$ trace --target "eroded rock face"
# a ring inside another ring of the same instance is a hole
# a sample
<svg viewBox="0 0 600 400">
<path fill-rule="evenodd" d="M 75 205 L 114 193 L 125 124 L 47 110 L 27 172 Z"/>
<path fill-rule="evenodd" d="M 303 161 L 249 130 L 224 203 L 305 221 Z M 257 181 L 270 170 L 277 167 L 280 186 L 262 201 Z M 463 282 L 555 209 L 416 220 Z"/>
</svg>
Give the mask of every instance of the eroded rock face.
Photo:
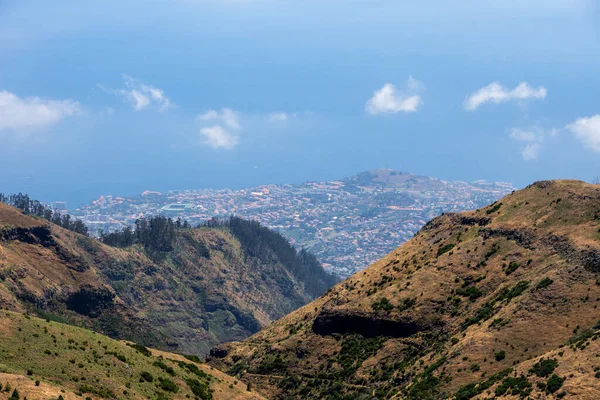
<svg viewBox="0 0 600 400">
<path fill-rule="evenodd" d="M 320 335 L 345 334 L 359 334 L 367 338 L 383 336 L 388 337 L 401 338 L 408 337 L 431 327 L 426 324 L 417 322 L 407 317 L 403 317 L 399 319 L 378 318 L 371 314 L 367 314 L 348 312 L 333 310 L 324 310 L 315 318 L 312 328 L 313 332 Z"/>
</svg>

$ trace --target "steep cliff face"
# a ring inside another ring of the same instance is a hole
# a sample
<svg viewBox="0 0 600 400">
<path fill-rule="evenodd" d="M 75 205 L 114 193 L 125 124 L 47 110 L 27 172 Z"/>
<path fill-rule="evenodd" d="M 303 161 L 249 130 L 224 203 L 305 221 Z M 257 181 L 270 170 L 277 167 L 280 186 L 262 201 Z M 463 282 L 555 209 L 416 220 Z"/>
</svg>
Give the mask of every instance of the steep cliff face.
<svg viewBox="0 0 600 400">
<path fill-rule="evenodd" d="M 243 342 L 222 345 L 213 351 L 211 363 L 252 383 L 268 397 L 285 399 L 398 398 L 415 399 L 516 397 L 550 398 L 565 396 L 586 399 L 600 398 L 597 357 L 600 313 L 597 308 L 600 301 L 600 186 L 574 181 L 545 181 L 536 183 L 480 210 L 458 214 L 446 214 L 431 221 L 414 238 L 368 268 L 337 285 L 325 295 L 280 320 Z"/>
<path fill-rule="evenodd" d="M 177 229 L 170 252 L 150 253 L 140 245 L 118 248 L 107 246 L 94 239 L 65 230 L 42 219 L 27 216 L 16 209 L 0 203 L 0 306 L 19 312 L 31 311 L 48 318 L 89 327 L 114 337 L 133 340 L 148 345 L 196 354 L 205 354 L 212 346 L 223 341 L 244 339 L 261 328 L 312 300 L 314 296 L 305 286 L 305 282 L 292 273 L 273 247 L 266 245 L 253 253 L 235 237 L 227 227 Z"/>
</svg>

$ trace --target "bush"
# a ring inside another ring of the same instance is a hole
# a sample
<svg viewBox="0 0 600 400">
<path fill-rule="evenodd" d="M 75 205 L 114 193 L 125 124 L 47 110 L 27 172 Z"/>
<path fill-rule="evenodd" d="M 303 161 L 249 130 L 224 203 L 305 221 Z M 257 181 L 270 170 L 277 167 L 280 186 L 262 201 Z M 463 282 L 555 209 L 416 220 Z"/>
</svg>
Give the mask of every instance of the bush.
<svg viewBox="0 0 600 400">
<path fill-rule="evenodd" d="M 543 279 L 536 285 L 536 290 L 540 290 L 545 288 L 552 284 L 553 282 L 553 280 L 547 277 Z"/>
<path fill-rule="evenodd" d="M 166 378 L 159 377 L 159 387 L 164 390 L 169 392 L 176 393 L 177 393 L 179 389 L 177 385 L 172 381 L 170 379 Z"/>
<path fill-rule="evenodd" d="M 149 382 L 153 382 L 154 380 L 152 374 L 146 371 L 142 371 L 140 374 L 140 382 L 144 381 Z"/>
<path fill-rule="evenodd" d="M 443 246 L 441 246 L 438 248 L 437 255 L 438 257 L 447 252 L 451 251 L 455 246 L 455 245 L 451 243 Z"/>
<path fill-rule="evenodd" d="M 539 377 L 548 377 L 555 369 L 558 365 L 557 359 L 541 359 L 540 361 L 534 364 L 530 371 Z"/>
<path fill-rule="evenodd" d="M 392 310 L 393 310 L 394 307 L 386 297 L 384 297 L 379 300 L 372 303 L 372 307 L 373 311 L 380 311 L 380 310 L 388 312 Z"/>
<path fill-rule="evenodd" d="M 501 208 L 502 204 L 503 203 L 497 203 L 491 208 L 487 210 L 486 209 L 486 214 L 491 214 L 497 211 Z"/>
<path fill-rule="evenodd" d="M 483 295 L 483 291 L 478 288 L 474 286 L 469 286 L 465 288 L 460 288 L 456 290 L 456 294 L 460 296 L 467 297 L 468 297 L 470 301 L 475 301 L 475 300 Z"/>
<path fill-rule="evenodd" d="M 148 357 L 151 356 L 152 353 L 144 346 L 136 343 L 130 344 L 128 342 L 128 346 L 133 348 L 142 354 Z"/>
<path fill-rule="evenodd" d="M 505 271 L 505 274 L 508 275 L 512 274 L 512 273 L 518 269 L 520 265 L 516 262 L 515 261 L 511 261 Z"/>
<path fill-rule="evenodd" d="M 494 354 L 496 361 L 499 361 L 497 362 L 504 360 L 506 358 L 506 354 L 504 350 L 500 350 L 502 351 L 499 351 Z"/>
<path fill-rule="evenodd" d="M 212 399 L 212 392 L 207 383 L 203 383 L 196 379 L 187 379 L 185 380 L 193 394 L 199 397 L 203 400 L 208 400 Z"/>
<path fill-rule="evenodd" d="M 159 360 L 153 363 L 153 365 L 159 368 L 160 368 L 169 374 L 169 375 L 174 376 L 176 375 L 174 369 L 163 362 Z"/>
<path fill-rule="evenodd" d="M 546 389 L 547 393 L 553 393 L 555 392 L 562 387 L 563 383 L 565 379 L 558 376 L 559 375 L 553 374 L 548 380 L 546 385 Z"/>
</svg>

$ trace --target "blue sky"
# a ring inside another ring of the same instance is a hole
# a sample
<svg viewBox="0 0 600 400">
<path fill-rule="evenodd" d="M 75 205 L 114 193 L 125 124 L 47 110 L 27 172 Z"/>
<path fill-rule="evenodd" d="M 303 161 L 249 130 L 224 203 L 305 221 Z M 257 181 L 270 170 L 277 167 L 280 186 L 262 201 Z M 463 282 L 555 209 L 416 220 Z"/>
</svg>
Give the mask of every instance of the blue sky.
<svg viewBox="0 0 600 400">
<path fill-rule="evenodd" d="M 589 180 L 600 174 L 600 14 L 595 2 L 582 0 L 474 1 L 433 1 L 406 2 L 379 0 L 239 0 L 107 1 L 103 2 L 0 0 L 0 191 L 25 191 L 44 201 L 66 199 L 74 205 L 102 194 L 133 194 L 146 190 L 240 187 L 269 183 L 288 183 L 344 177 L 364 170 L 385 167 L 453 180 L 501 180 L 523 186 L 538 179 L 571 178 Z"/>
</svg>

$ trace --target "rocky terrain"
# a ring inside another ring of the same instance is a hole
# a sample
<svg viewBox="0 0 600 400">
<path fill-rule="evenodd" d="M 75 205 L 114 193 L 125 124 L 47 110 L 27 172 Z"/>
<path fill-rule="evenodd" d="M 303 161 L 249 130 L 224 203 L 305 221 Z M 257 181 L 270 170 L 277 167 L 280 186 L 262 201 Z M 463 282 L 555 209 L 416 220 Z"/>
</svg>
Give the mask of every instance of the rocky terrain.
<svg viewBox="0 0 600 400">
<path fill-rule="evenodd" d="M 554 399 L 559 398 L 600 399 L 600 311 L 600 186 L 576 181 L 541 181 L 476 211 L 445 214 L 432 220 L 409 241 L 369 267 L 337 285 L 322 297 L 281 319 L 243 342 L 224 344 L 213 350 L 209 363 L 251 384 L 266 397 L 276 399 L 477 399 L 506 398 Z"/>
</svg>

